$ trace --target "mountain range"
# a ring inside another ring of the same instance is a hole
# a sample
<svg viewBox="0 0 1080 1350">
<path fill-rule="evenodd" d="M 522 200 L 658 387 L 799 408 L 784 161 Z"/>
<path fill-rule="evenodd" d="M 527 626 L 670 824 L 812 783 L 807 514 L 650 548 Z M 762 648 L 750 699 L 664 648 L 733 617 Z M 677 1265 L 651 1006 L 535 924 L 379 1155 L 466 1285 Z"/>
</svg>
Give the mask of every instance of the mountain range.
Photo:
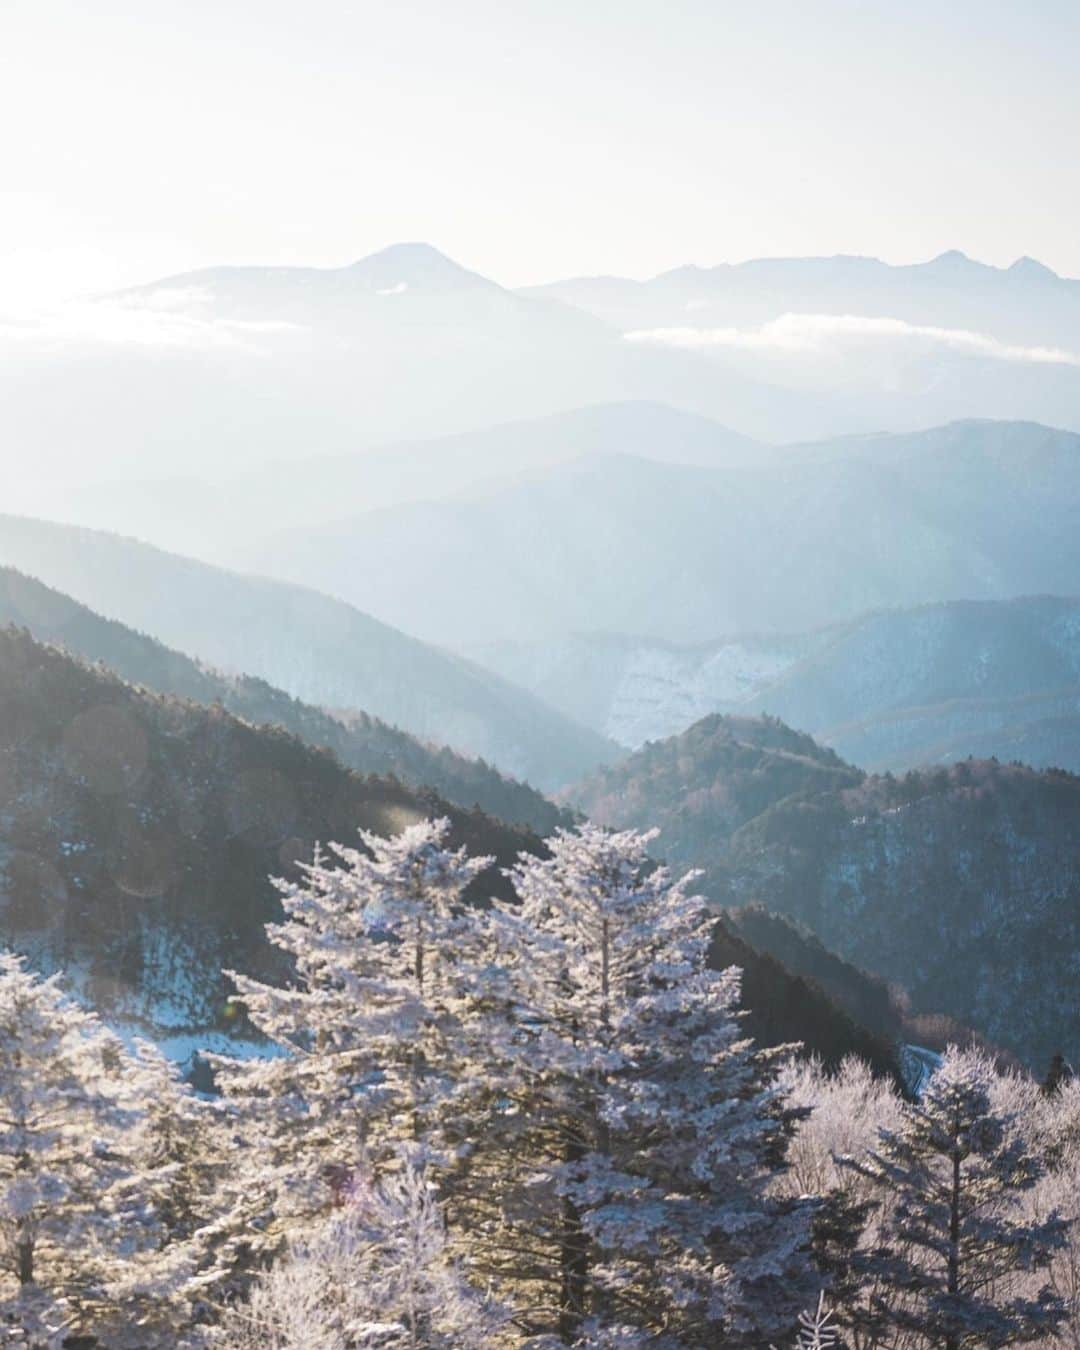
<svg viewBox="0 0 1080 1350">
<path fill-rule="evenodd" d="M 628 759 L 565 793 L 565 799 L 613 828 L 658 826 L 657 850 L 674 864 L 704 867 L 702 885 L 718 904 L 740 909 L 752 903 L 806 925 L 832 953 L 906 990 L 917 1012 L 948 1014 L 1040 1068 L 1058 1051 L 1074 1058 L 1080 1050 L 1080 1023 L 1073 994 L 1080 937 L 1080 778 L 1060 771 L 966 760 L 947 769 L 912 771 L 902 777 L 869 775 L 774 718 L 728 718 L 714 714 L 675 737 L 649 744 Z"/>
<path fill-rule="evenodd" d="M 647 459 L 716 467 L 754 462 L 768 447 L 712 420 L 661 404 L 638 400 L 582 407 L 540 418 L 522 419 L 456 435 L 394 443 L 345 454 L 319 454 L 302 460 L 274 460 L 244 471 L 217 472 L 216 476 L 134 477 L 91 482 L 54 482 L 45 514 L 50 518 L 137 536 L 163 547 L 215 561 L 231 561 L 243 556 L 244 547 L 290 526 L 316 528 L 352 514 L 412 502 L 458 497 L 473 484 L 497 482 L 523 472 L 536 473 L 590 454 L 625 453 Z"/>
<path fill-rule="evenodd" d="M 807 425 L 806 400 L 742 375 L 702 372 L 694 357 L 637 347 L 601 320 L 557 301 L 522 296 L 462 268 L 428 245 L 406 243 L 342 268 L 209 267 L 0 326 L 0 387 L 7 428 L 30 472 L 18 510 L 36 511 L 59 466 L 79 482 L 233 474 L 279 460 L 348 453 L 407 438 L 428 437 L 610 401 L 653 398 L 745 421 L 748 435 L 782 419 L 791 436 Z"/>
<path fill-rule="evenodd" d="M 108 669 L 126 682 L 158 693 L 224 709 L 250 724 L 282 728 L 313 747 L 331 751 L 344 766 L 366 776 L 392 777 L 418 790 L 434 790 L 447 801 L 464 809 L 477 808 L 510 824 L 524 826 L 543 836 L 571 823 L 573 817 L 535 789 L 503 775 L 482 760 L 470 759 L 444 746 L 430 745 L 362 711 L 346 711 L 335 716 L 295 699 L 259 679 L 243 674 L 227 676 L 113 620 L 108 620 L 40 582 L 9 568 L 0 567 L 0 624 L 23 629 L 39 641 L 57 645 L 79 659 Z"/>
<path fill-rule="evenodd" d="M 178 1033 L 221 1027 L 221 964 L 271 971 L 261 925 L 277 911 L 266 873 L 291 868 L 321 838 L 449 811 L 458 837 L 507 862 L 581 810 L 611 826 L 662 827 L 657 849 L 678 866 L 698 867 L 719 914 L 713 959 L 745 965 L 755 1033 L 770 1041 L 798 1035 L 830 1058 L 860 1047 L 888 1068 L 893 1042 L 969 1025 L 1034 1066 L 1055 1051 L 1080 1054 L 1071 994 L 1079 942 L 1080 699 L 1080 286 L 1028 258 L 996 270 L 954 252 L 906 269 L 864 258 L 786 259 L 674 271 L 644 282 L 598 277 L 512 291 L 421 244 L 405 244 L 339 268 L 214 267 L 0 323 L 0 396 L 12 463 L 1 526 L 0 709 L 0 926 L 40 967 L 68 966 L 81 993 L 115 1017 Z"/>
<path fill-rule="evenodd" d="M 0 562 L 37 578 L 107 618 L 114 619 L 225 672 L 254 675 L 308 703 L 334 709 L 362 711 L 420 737 L 490 761 L 513 776 L 547 788 L 564 783 L 617 752 L 603 737 L 571 722 L 530 695 L 466 660 L 412 639 L 344 603 L 302 588 L 219 569 L 114 535 L 13 516 L 0 516 Z"/>
<path fill-rule="evenodd" d="M 788 313 L 832 315 L 887 315 L 912 325 L 992 333 L 1013 343 L 1080 349 L 1080 282 L 1059 276 L 1037 260 L 1024 256 L 1005 269 L 985 264 L 951 249 L 927 262 L 896 266 L 867 256 L 764 258 L 731 265 L 678 267 L 644 281 L 611 276 L 573 278 L 523 289 L 523 296 L 556 300 L 593 315 L 622 330 L 718 323 L 743 327 L 766 323 Z"/>
<path fill-rule="evenodd" d="M 5 944 L 30 956 L 38 970 L 64 969 L 75 991 L 115 1025 L 152 1035 L 180 1059 L 199 1046 L 226 1045 L 235 1051 L 246 1033 L 231 1013 L 222 966 L 280 980 L 288 975 L 279 952 L 266 942 L 264 926 L 282 913 L 270 876 L 292 876 L 320 841 L 352 841 L 358 827 L 389 834 L 425 817 L 447 815 L 455 842 L 496 861 L 472 886 L 471 898 L 509 894 L 503 870 L 523 851 L 543 851 L 539 836 L 384 777 L 362 777 L 277 726 L 250 724 L 222 708 L 149 692 L 12 626 L 0 629 L 0 930 Z M 760 1013 L 752 1013 L 747 1028 L 768 1045 L 799 1038 L 835 1065 L 846 1052 L 867 1055 L 882 1071 L 898 1073 L 895 1048 L 881 1031 L 858 1024 L 843 1003 L 874 1005 L 872 986 L 854 970 L 835 982 L 845 1001 L 835 1001 L 815 979 L 799 975 L 719 921 L 712 941 L 715 962 L 742 965 Z M 819 961 L 811 950 L 802 964 Z"/>
<path fill-rule="evenodd" d="M 805 633 L 767 637 L 752 636 L 684 646 L 645 639 L 592 634 L 545 644 L 496 644 L 478 653 L 483 660 L 575 718 L 634 748 L 680 732 L 710 712 L 773 713 L 870 770 L 898 770 L 926 764 L 991 757 L 1080 771 L 1080 600 L 1047 596 L 997 601 L 963 601 L 867 614 L 851 622 Z"/>
<path fill-rule="evenodd" d="M 600 403 L 632 399 L 665 402 L 718 420 L 746 436 L 777 442 L 921 427 L 973 416 L 1036 421 L 1080 430 L 1080 334 L 1076 284 L 1028 259 L 1004 272 L 951 253 L 917 267 L 895 268 L 868 258 L 761 260 L 736 267 L 678 269 L 643 283 L 609 278 L 514 291 L 469 271 L 426 243 L 398 244 L 344 267 L 210 267 L 45 311 L 10 316 L 0 326 L 0 389 L 7 440 L 22 469 L 7 506 L 22 513 L 49 515 L 50 490 L 66 477 L 95 490 L 124 479 L 230 479 L 274 462 L 332 456 Z"/>
<path fill-rule="evenodd" d="M 273 534 L 243 558 L 245 565 L 341 596 L 382 620 L 430 641 L 474 650 L 499 641 L 559 640 L 575 632 L 615 632 L 687 644 L 748 633 L 788 633 L 854 618 L 869 610 L 939 601 L 1079 592 L 1080 436 L 1035 425 L 970 421 L 915 434 L 863 437 L 770 450 L 722 467 L 658 462 L 624 454 L 598 453 L 480 485 L 447 499 L 409 503 Z"/>
</svg>

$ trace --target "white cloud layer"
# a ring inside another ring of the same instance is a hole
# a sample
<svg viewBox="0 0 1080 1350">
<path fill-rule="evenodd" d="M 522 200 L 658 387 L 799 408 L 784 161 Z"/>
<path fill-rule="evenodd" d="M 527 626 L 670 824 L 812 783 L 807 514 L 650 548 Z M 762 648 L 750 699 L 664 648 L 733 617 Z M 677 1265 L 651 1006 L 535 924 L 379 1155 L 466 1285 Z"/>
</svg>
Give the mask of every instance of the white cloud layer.
<svg viewBox="0 0 1080 1350">
<path fill-rule="evenodd" d="M 1063 349 L 1009 344 L 988 335 L 968 330 L 910 324 L 897 318 L 844 315 L 787 313 L 754 329 L 673 327 L 625 332 L 625 340 L 691 350 L 729 349 L 780 355 L 828 355 L 831 351 L 848 345 L 875 342 L 906 342 L 1004 361 L 1080 367 L 1080 354 Z"/>
<path fill-rule="evenodd" d="M 267 337 L 303 331 L 299 325 L 282 321 L 245 321 L 198 314 L 203 298 L 193 290 L 151 294 L 142 302 L 110 299 L 75 302 L 35 311 L 0 314 L 0 345 L 48 351 L 69 348 L 85 349 L 99 347 L 165 348 L 197 352 L 230 351 L 260 355 Z"/>
</svg>

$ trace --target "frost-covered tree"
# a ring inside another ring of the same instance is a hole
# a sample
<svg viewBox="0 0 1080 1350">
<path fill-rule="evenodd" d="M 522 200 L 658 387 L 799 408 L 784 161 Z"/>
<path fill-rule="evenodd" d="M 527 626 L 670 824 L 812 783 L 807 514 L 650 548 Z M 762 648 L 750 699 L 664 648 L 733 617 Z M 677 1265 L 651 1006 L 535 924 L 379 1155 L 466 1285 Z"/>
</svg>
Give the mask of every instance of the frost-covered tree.
<svg viewBox="0 0 1080 1350">
<path fill-rule="evenodd" d="M 390 840 L 362 831 L 360 849 L 331 843 L 328 858 L 318 854 L 299 882 L 278 881 L 286 922 L 268 927 L 269 940 L 291 957 L 295 976 L 288 988 L 277 988 L 236 973 L 230 973 L 253 1024 L 276 1044 L 281 1054 L 259 1061 L 215 1061 L 220 1083 L 231 1099 L 248 1105 L 248 1155 L 260 1161 L 250 1178 L 282 1213 L 322 1213 L 360 1162 L 402 1137 L 426 1144 L 433 1155 L 442 1147 L 440 1121 L 453 1097 L 468 1091 L 470 1058 L 458 1055 L 456 1040 L 471 976 L 467 957 L 472 925 L 461 899 L 468 884 L 492 862 L 445 846 L 450 824 L 446 819 L 412 825 Z"/>
<path fill-rule="evenodd" d="M 661 1334 L 676 1345 L 757 1343 L 792 1332 L 799 1308 L 815 1301 L 817 1288 L 807 1257 L 808 1217 L 804 1206 L 765 1194 L 780 1161 L 787 1108 L 768 1061 L 740 1034 L 738 972 L 707 969 L 712 921 L 702 898 L 691 893 L 692 874 L 677 882 L 647 858 L 648 834 L 607 832 L 588 824 L 549 839 L 547 859 L 524 854 L 511 873 L 520 902 L 497 905 L 490 924 L 500 972 L 489 977 L 504 1005 L 492 1018 L 488 1049 L 501 1086 L 503 1109 L 492 1113 L 496 1168 L 482 1175 L 472 1224 L 484 1259 L 530 1293 L 522 1301 L 538 1331 L 547 1323 L 563 1342 L 585 1345 L 648 1343 Z"/>
<path fill-rule="evenodd" d="M 266 1197 L 250 1184 L 251 1168 L 244 1153 L 248 1145 L 235 1111 L 227 1101 L 202 1099 L 182 1080 L 178 1067 L 149 1042 L 138 1040 L 133 1050 L 141 1070 L 139 1080 L 141 1120 L 132 1153 L 143 1171 L 162 1231 L 171 1249 L 184 1252 L 189 1272 L 172 1309 L 158 1305 L 154 1310 L 159 1319 L 171 1311 L 200 1327 L 210 1320 L 221 1303 L 250 1282 L 252 1272 L 277 1240 L 266 1241 L 261 1231 L 266 1221 Z"/>
<path fill-rule="evenodd" d="M 787 1154 L 788 1168 L 775 1179 L 776 1192 L 787 1195 L 826 1194 L 841 1186 L 851 1188 L 861 1200 L 876 1190 L 874 1183 L 864 1180 L 837 1163 L 837 1156 L 860 1156 L 875 1145 L 880 1129 L 896 1129 L 903 1119 L 903 1100 L 889 1078 L 875 1075 L 870 1065 L 856 1056 L 849 1056 L 831 1073 L 818 1058 L 793 1058 L 781 1069 L 780 1080 L 794 1106 L 802 1108 L 801 1118 L 795 1123 Z"/>
<path fill-rule="evenodd" d="M 1068 1240 L 1053 1253 L 1048 1271 L 1020 1272 L 1011 1284 L 1015 1290 L 1034 1298 L 1047 1280 L 1069 1311 L 1066 1320 L 1058 1329 L 1054 1343 L 1080 1350 L 1080 1210 L 1080 1082 L 1074 1077 L 1062 1081 L 1052 1093 L 1021 1075 L 1003 1075 L 996 1086 L 994 1101 L 996 1110 L 1022 1118 L 1024 1132 L 1033 1139 L 1047 1166 L 1036 1185 L 1023 1195 L 1023 1214 L 1026 1220 L 1037 1223 L 1056 1213 L 1070 1225 Z"/>
<path fill-rule="evenodd" d="M 371 1350 L 419 1350 L 420 1346 L 450 1350 L 482 1350 L 497 1345 L 504 1320 L 499 1308 L 470 1285 L 449 1251 L 446 1226 L 423 1167 L 413 1165 L 405 1151 L 396 1170 L 387 1170 L 379 1181 L 360 1175 L 352 1179 L 341 1207 L 311 1235 L 297 1242 L 254 1286 L 247 1301 L 229 1310 L 218 1341 L 232 1350 Z"/>
<path fill-rule="evenodd" d="M 813 1250 L 818 1267 L 827 1278 L 836 1324 L 846 1326 L 854 1350 L 864 1350 L 857 1327 L 878 1291 L 864 1264 L 864 1252 L 879 1245 L 891 1208 L 891 1197 L 875 1182 L 838 1163 L 843 1156 L 861 1156 L 876 1144 L 881 1129 L 896 1129 L 902 1121 L 903 1101 L 890 1079 L 875 1076 L 868 1063 L 850 1055 L 832 1072 L 817 1059 L 793 1058 L 782 1068 L 781 1079 L 792 1104 L 804 1112 L 794 1127 L 787 1154 L 789 1166 L 773 1183 L 775 1193 L 795 1197 L 811 1193 L 821 1198 L 813 1220 Z"/>
<path fill-rule="evenodd" d="M 192 1272 L 192 1252 L 183 1242 L 173 1242 L 157 1203 L 168 1177 L 145 1152 L 148 1103 L 154 1087 L 153 1077 L 94 1016 L 64 997 L 57 976 L 42 980 L 25 969 L 22 959 L 5 953 L 0 956 L 0 1296 L 5 1321 L 44 1341 L 58 1326 L 80 1331 L 118 1325 L 133 1333 L 138 1324 L 182 1321 L 185 1291 Z"/>
<path fill-rule="evenodd" d="M 1070 1239 L 1055 1250 L 1046 1276 L 1053 1291 L 1067 1309 L 1066 1319 L 1058 1329 L 1058 1341 L 1072 1350 L 1080 1350 L 1080 1244 L 1077 1240 L 1077 1231 L 1080 1226 L 1080 1145 L 1072 1141 L 1056 1158 L 1053 1169 L 1042 1178 L 1025 1207 L 1025 1217 L 1037 1224 L 1053 1214 L 1060 1214 L 1070 1225 Z M 1038 1297 L 1039 1289 L 1036 1285 L 1027 1290 L 1033 1297 Z"/>
<path fill-rule="evenodd" d="M 911 1332 L 919 1343 L 952 1350 L 1029 1343 L 1052 1337 L 1067 1311 L 1045 1278 L 1037 1287 L 1016 1292 L 1015 1276 L 1047 1271 L 1054 1255 L 1066 1242 L 1066 1224 L 1055 1211 L 1036 1219 L 1024 1211 L 1024 1198 L 1037 1184 L 1044 1170 L 1023 1117 L 994 1108 L 996 1078 L 993 1063 L 981 1053 L 950 1048 L 917 1103 L 905 1105 L 899 1128 L 881 1130 L 877 1147 L 862 1158 L 845 1158 L 843 1164 L 893 1197 L 881 1244 L 866 1257 L 865 1271 L 879 1287 L 863 1325 L 876 1334 Z"/>
<path fill-rule="evenodd" d="M 837 1345 L 837 1333 L 834 1327 L 832 1314 L 825 1304 L 824 1292 L 822 1293 L 813 1312 L 803 1311 L 799 1317 L 799 1332 L 797 1337 L 795 1350 L 830 1350 Z"/>
</svg>

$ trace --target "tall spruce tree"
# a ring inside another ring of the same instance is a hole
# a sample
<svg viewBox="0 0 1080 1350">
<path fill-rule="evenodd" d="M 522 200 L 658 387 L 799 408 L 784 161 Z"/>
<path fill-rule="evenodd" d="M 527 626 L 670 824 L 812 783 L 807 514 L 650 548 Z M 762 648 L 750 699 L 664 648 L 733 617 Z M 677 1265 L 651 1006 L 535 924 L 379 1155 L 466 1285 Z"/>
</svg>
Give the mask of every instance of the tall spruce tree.
<svg viewBox="0 0 1080 1350">
<path fill-rule="evenodd" d="M 549 859 L 524 855 L 511 873 L 520 903 L 497 905 L 491 920 L 496 989 L 487 1045 L 503 1104 L 488 1121 L 495 1159 L 469 1227 L 481 1258 L 525 1291 L 526 1324 L 567 1344 L 754 1345 L 792 1333 L 800 1308 L 816 1301 L 817 1285 L 807 1255 L 808 1215 L 803 1204 L 769 1199 L 766 1186 L 781 1164 L 786 1106 L 770 1065 L 740 1033 L 738 971 L 712 972 L 706 964 L 712 920 L 701 897 L 689 893 L 693 875 L 676 882 L 647 858 L 648 834 L 607 832 L 588 824 L 548 839 Z"/>
<path fill-rule="evenodd" d="M 472 924 L 462 904 L 463 891 L 492 861 L 445 847 L 450 823 L 444 819 L 412 825 L 390 840 L 365 831 L 361 850 L 335 844 L 304 868 L 301 882 L 277 882 L 287 920 L 267 929 L 270 940 L 292 958 L 296 978 L 288 988 L 277 988 L 234 972 L 230 975 L 253 1024 L 279 1047 L 282 1054 L 257 1061 L 213 1060 L 222 1086 L 231 1101 L 244 1104 L 253 1185 L 264 1192 L 276 1217 L 322 1214 L 336 1199 L 360 1164 L 376 1164 L 376 1154 L 403 1138 L 426 1146 L 431 1156 L 441 1155 L 445 1139 L 440 1125 L 453 1097 L 466 1091 L 470 1066 L 456 1054 L 456 1033 L 472 967 L 466 961 Z"/>
<path fill-rule="evenodd" d="M 1027 1123 L 1018 1115 L 996 1112 L 993 1105 L 994 1066 L 982 1053 L 949 1048 L 918 1102 L 906 1105 L 899 1129 L 881 1131 L 878 1147 L 863 1158 L 845 1157 L 840 1163 L 886 1189 L 890 1202 L 881 1243 L 864 1257 L 864 1274 L 878 1284 L 871 1308 L 858 1318 L 863 1330 L 875 1336 L 912 1332 L 926 1344 L 960 1350 L 1028 1343 L 1052 1337 L 1068 1310 L 1047 1282 L 1038 1290 L 1014 1293 L 1009 1277 L 1046 1269 L 1067 1238 L 1067 1225 L 1054 1213 L 1035 1221 L 1025 1217 L 1021 1201 L 1043 1174 L 1043 1166 L 1026 1135 Z"/>
</svg>

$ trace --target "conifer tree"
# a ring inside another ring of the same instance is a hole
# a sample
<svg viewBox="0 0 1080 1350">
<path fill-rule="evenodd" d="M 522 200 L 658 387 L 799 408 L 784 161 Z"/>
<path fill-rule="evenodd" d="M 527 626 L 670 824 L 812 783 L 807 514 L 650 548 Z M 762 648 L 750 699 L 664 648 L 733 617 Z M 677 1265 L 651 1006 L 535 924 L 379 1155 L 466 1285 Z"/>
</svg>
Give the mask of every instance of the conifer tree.
<svg viewBox="0 0 1080 1350">
<path fill-rule="evenodd" d="M 362 1174 L 352 1178 L 340 1208 L 310 1236 L 302 1239 L 254 1285 L 248 1300 L 230 1309 L 218 1342 L 234 1350 L 342 1350 L 346 1347 L 380 1347 L 385 1350 L 489 1350 L 497 1344 L 503 1321 L 502 1310 L 469 1285 L 451 1254 L 446 1227 L 423 1166 L 413 1165 L 408 1150 L 401 1151 L 397 1166 L 377 1180 Z"/>
<path fill-rule="evenodd" d="M 535 1330 L 547 1328 L 565 1344 L 667 1344 L 756 1344 L 791 1333 L 800 1307 L 816 1301 L 817 1287 L 806 1253 L 809 1217 L 801 1204 L 771 1200 L 765 1190 L 780 1161 L 786 1109 L 766 1056 L 757 1055 L 739 1030 L 739 972 L 713 972 L 705 964 L 712 923 L 703 899 L 690 893 L 691 875 L 677 882 L 647 859 L 647 834 L 609 833 L 588 824 L 549 839 L 547 860 L 524 854 L 511 874 L 521 903 L 497 905 L 490 928 L 501 971 L 502 1011 L 492 1016 L 489 1045 L 505 1106 L 489 1120 L 497 1162 L 486 1175 L 493 1204 L 483 1209 L 484 1185 L 472 1229 L 483 1259 L 527 1291 Z"/>
<path fill-rule="evenodd" d="M 1075 1075 L 1071 1066 L 1062 1053 L 1058 1052 L 1053 1055 L 1043 1083 L 1043 1090 L 1047 1095 L 1051 1095 L 1059 1091 L 1063 1085 L 1071 1081 Z"/>
<path fill-rule="evenodd" d="M 463 891 L 492 861 L 445 847 L 450 823 L 444 819 L 412 825 L 390 840 L 362 831 L 362 849 L 329 844 L 329 860 L 318 854 L 299 882 L 277 882 L 287 919 L 267 929 L 270 940 L 292 958 L 296 977 L 287 989 L 230 973 L 253 1024 L 279 1047 L 280 1055 L 257 1061 L 214 1060 L 220 1082 L 231 1100 L 247 1105 L 248 1155 L 261 1159 L 250 1179 L 280 1214 L 311 1215 L 325 1211 L 362 1159 L 375 1163 L 377 1152 L 400 1138 L 424 1144 L 434 1158 L 444 1142 L 440 1122 L 454 1096 L 467 1091 L 468 1065 L 455 1055 L 456 1028 L 467 996 L 470 921 L 462 906 Z"/>
<path fill-rule="evenodd" d="M 139 1079 L 141 1118 L 135 1154 L 143 1170 L 167 1243 L 185 1253 L 191 1272 L 181 1291 L 188 1320 L 200 1326 L 213 1317 L 215 1309 L 247 1285 L 266 1252 L 276 1248 L 276 1241 L 267 1241 L 260 1231 L 265 1221 L 266 1197 L 249 1184 L 251 1169 L 244 1154 L 248 1143 L 235 1110 L 228 1101 L 200 1099 L 181 1078 L 179 1068 L 150 1043 L 139 1039 L 133 1049 L 141 1071 Z M 157 1307 L 158 1318 L 168 1309 Z"/>
<path fill-rule="evenodd" d="M 92 1014 L 79 1008 L 62 993 L 57 975 L 44 980 L 29 973 L 19 957 L 0 954 L 0 1298 L 6 1323 L 45 1341 L 60 1328 L 82 1332 L 165 1320 L 175 1327 L 186 1318 L 185 1294 L 194 1264 L 189 1246 L 173 1241 L 156 1203 L 168 1178 L 144 1152 L 147 1104 L 155 1084 L 144 1068 Z"/>
<path fill-rule="evenodd" d="M 1024 1118 L 998 1111 L 993 1106 L 994 1066 L 984 1054 L 950 1047 L 917 1103 L 905 1105 L 899 1128 L 880 1132 L 878 1147 L 863 1158 L 844 1157 L 842 1164 L 884 1188 L 891 1201 L 881 1244 L 865 1257 L 865 1274 L 879 1285 L 871 1308 L 860 1320 L 871 1334 L 912 1333 L 945 1350 L 963 1350 L 1027 1343 L 1052 1337 L 1067 1312 L 1049 1284 L 1014 1294 L 1011 1277 L 1045 1270 L 1066 1239 L 1067 1226 L 1055 1212 L 1036 1220 L 1025 1215 L 1021 1202 L 1044 1172 L 1028 1137 Z"/>
</svg>

